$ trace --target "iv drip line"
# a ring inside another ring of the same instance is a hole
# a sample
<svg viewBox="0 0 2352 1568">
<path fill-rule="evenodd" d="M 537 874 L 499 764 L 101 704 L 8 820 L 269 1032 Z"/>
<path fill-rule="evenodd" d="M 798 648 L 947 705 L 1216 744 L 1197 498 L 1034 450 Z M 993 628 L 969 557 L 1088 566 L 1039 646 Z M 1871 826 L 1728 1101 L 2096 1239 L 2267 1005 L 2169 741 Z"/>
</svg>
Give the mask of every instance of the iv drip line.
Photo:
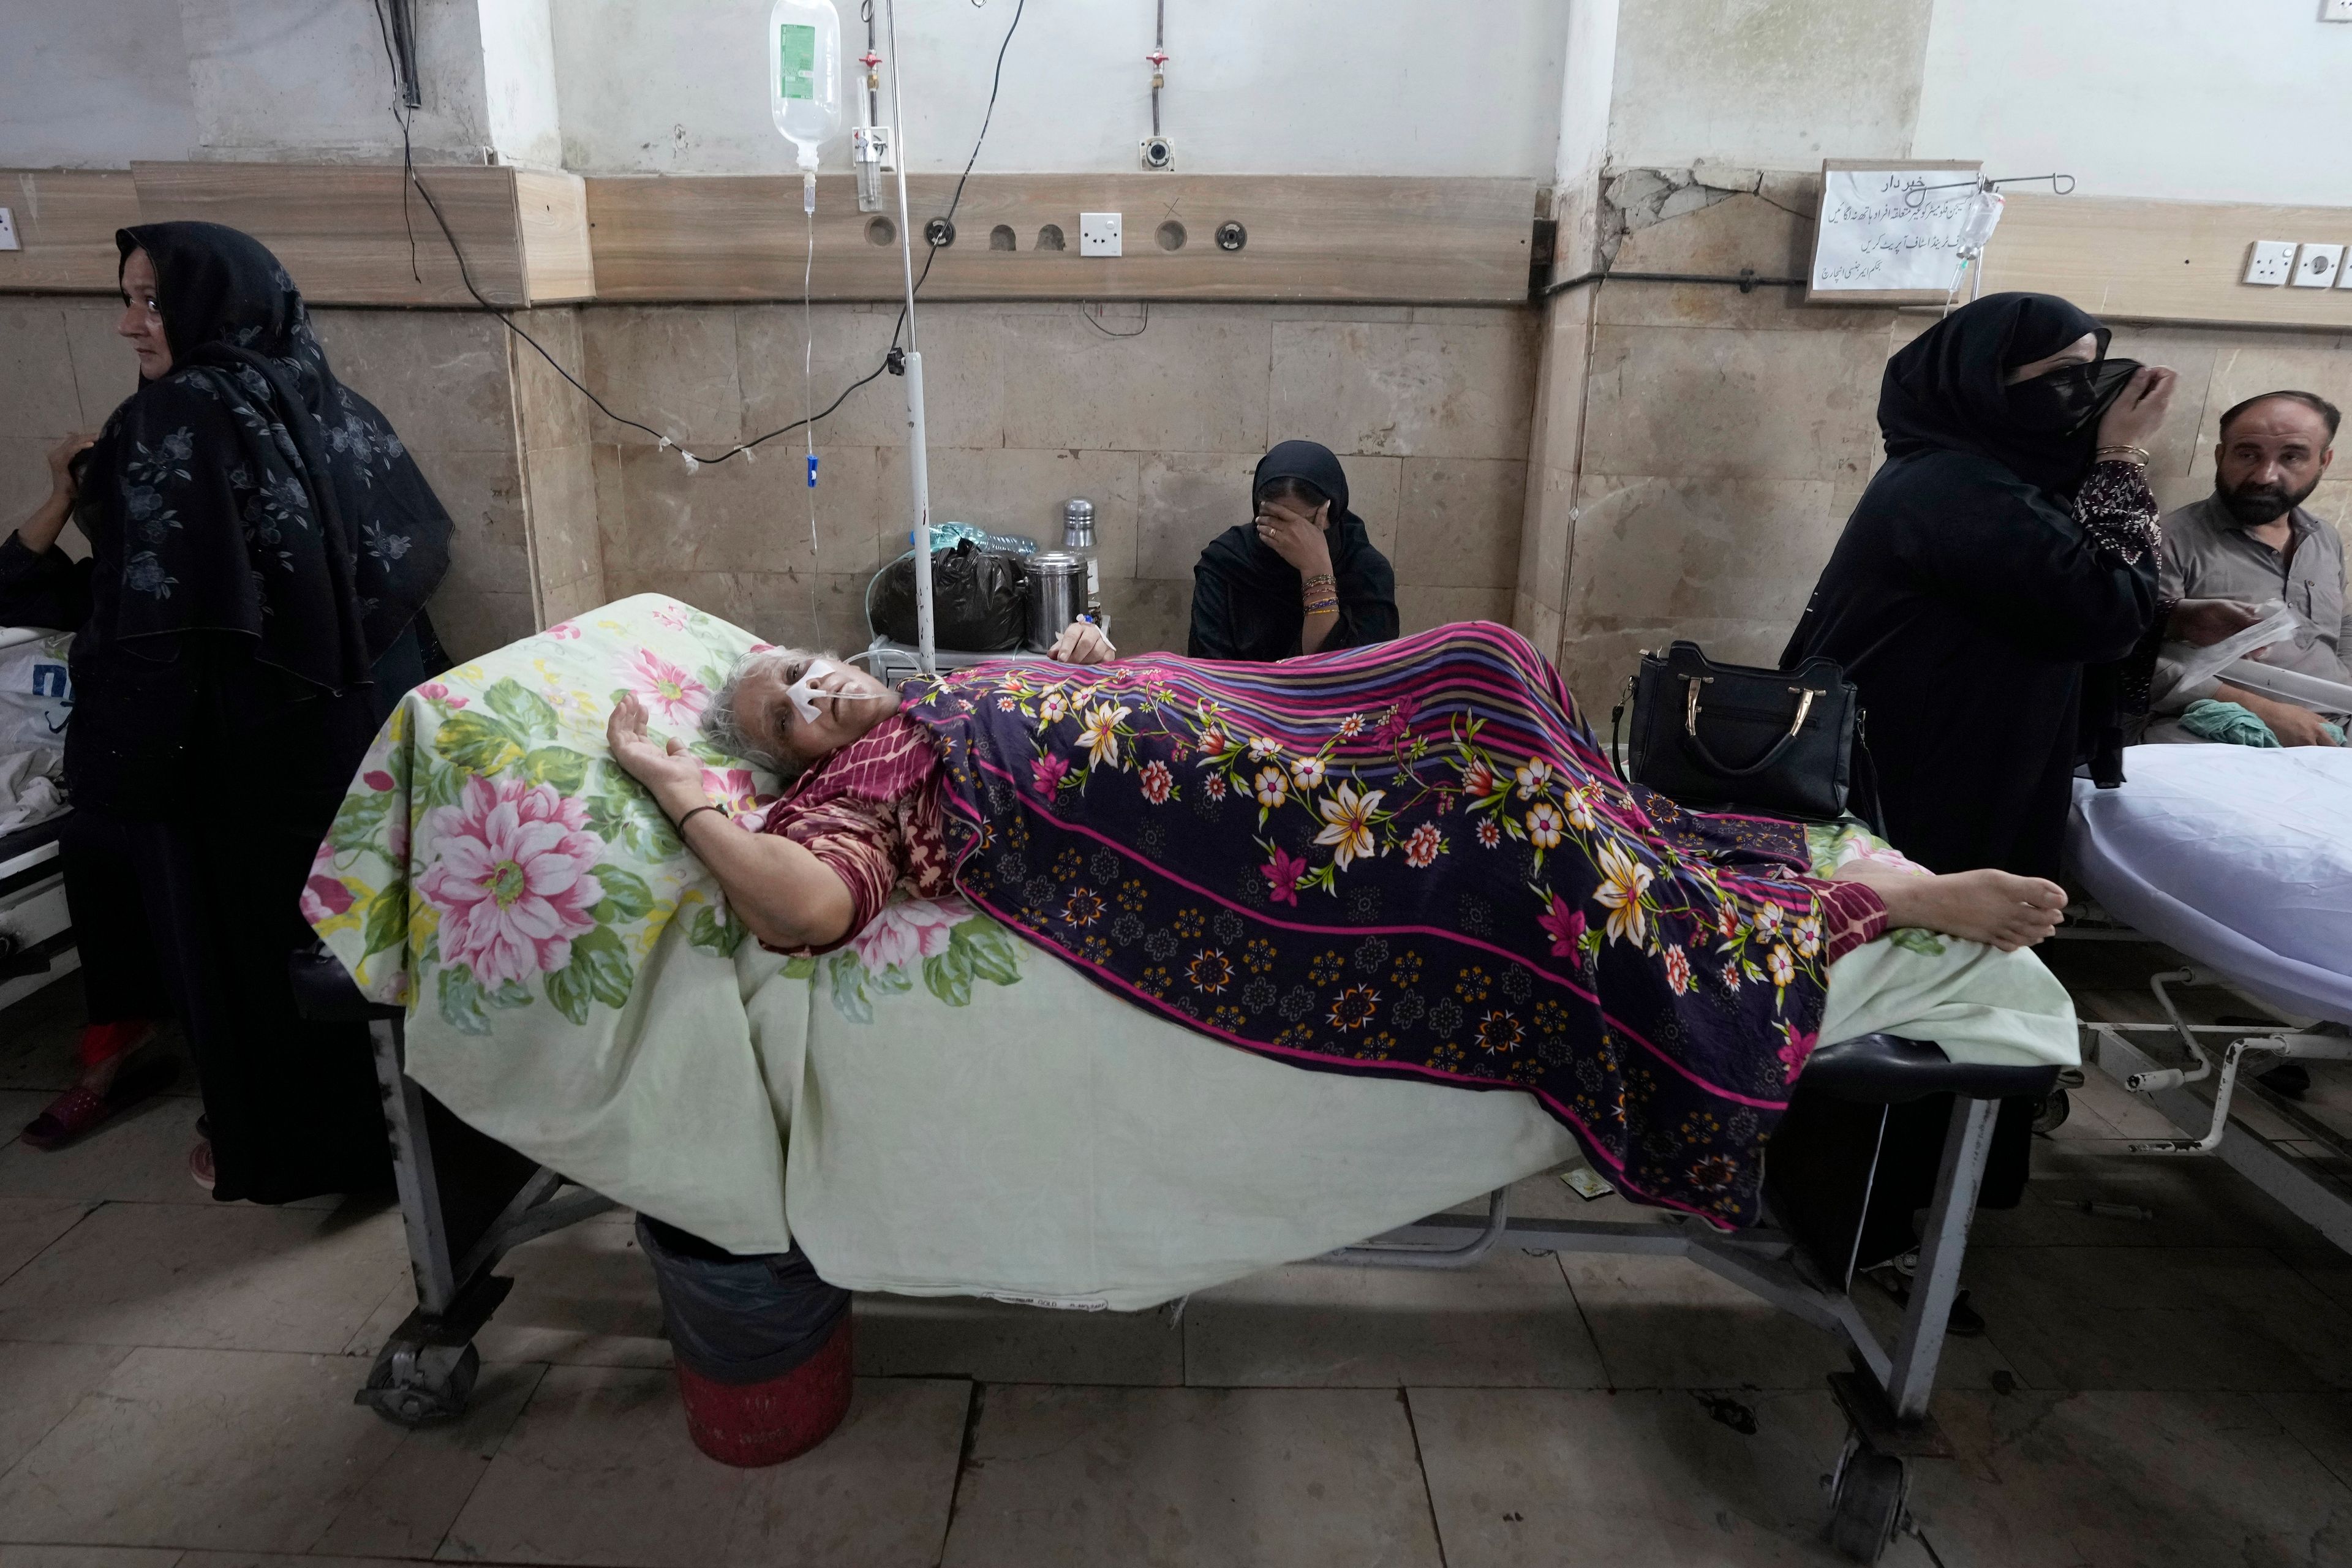
<svg viewBox="0 0 2352 1568">
<path fill-rule="evenodd" d="M 809 506 L 810 584 L 811 628 L 814 637 L 820 623 L 818 580 L 820 556 L 816 491 L 818 459 L 814 448 L 814 416 L 812 280 L 813 277 L 814 184 L 813 174 L 804 181 L 803 208 L 806 235 L 803 295 L 804 346 L 803 362 L 804 416 L 802 423 L 806 443 L 806 488 Z"/>
</svg>

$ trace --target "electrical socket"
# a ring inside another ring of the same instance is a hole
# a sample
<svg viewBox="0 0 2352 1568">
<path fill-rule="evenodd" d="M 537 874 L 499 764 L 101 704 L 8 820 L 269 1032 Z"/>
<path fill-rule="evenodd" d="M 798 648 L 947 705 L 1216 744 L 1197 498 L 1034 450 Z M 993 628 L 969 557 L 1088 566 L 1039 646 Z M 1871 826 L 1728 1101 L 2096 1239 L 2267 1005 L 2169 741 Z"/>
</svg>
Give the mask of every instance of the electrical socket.
<svg viewBox="0 0 2352 1568">
<path fill-rule="evenodd" d="M 1080 216 L 1079 251 L 1082 256 L 1119 257 L 1123 255 L 1122 214 L 1082 212 Z"/>
<path fill-rule="evenodd" d="M 2323 0 L 2320 19 L 2324 22 L 2352 22 L 2352 0 Z"/>
<path fill-rule="evenodd" d="M 22 249 L 11 208 L 0 205 L 0 251 L 16 251 Z"/>
<path fill-rule="evenodd" d="M 2292 285 L 2298 288 L 2328 289 L 2336 282 L 2346 247 L 2341 244 L 2304 243 L 2300 247 Z"/>
<path fill-rule="evenodd" d="M 2242 281 L 2248 284 L 2273 286 L 2285 285 L 2294 268 L 2296 246 L 2294 242 L 2263 240 L 2253 242 L 2248 265 Z"/>
</svg>

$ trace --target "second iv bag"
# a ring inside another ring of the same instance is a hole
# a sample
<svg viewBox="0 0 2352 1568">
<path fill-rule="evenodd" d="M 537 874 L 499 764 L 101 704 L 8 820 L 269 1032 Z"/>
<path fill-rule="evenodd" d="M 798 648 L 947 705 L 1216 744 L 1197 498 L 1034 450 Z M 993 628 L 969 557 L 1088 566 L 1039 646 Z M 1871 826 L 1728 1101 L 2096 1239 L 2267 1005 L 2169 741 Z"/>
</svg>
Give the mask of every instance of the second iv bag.
<svg viewBox="0 0 2352 1568">
<path fill-rule="evenodd" d="M 798 168 L 813 172 L 818 167 L 818 148 L 839 132 L 842 115 L 839 16 L 829 0 L 776 0 L 769 18 L 767 44 L 772 110 L 777 130 L 796 146 Z"/>
</svg>

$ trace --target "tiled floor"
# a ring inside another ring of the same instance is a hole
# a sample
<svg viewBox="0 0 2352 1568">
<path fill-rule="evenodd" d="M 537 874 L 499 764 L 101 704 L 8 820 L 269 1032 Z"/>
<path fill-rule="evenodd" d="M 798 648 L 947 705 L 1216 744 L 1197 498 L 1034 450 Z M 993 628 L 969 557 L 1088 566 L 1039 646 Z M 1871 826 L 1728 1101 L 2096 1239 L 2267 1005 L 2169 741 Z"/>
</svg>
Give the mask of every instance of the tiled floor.
<svg viewBox="0 0 2352 1568">
<path fill-rule="evenodd" d="M 1102 1315 L 877 1297 L 859 1302 L 857 1395 L 845 1427 L 793 1465 L 747 1473 L 705 1460 L 687 1441 L 650 1275 L 621 1215 L 533 1242 L 507 1264 L 519 1284 L 478 1342 L 486 1366 L 468 1416 L 452 1427 L 404 1432 L 351 1402 L 374 1349 L 412 1305 L 398 1215 L 375 1199 L 273 1210 L 211 1204 L 182 1173 L 195 1110 L 187 1076 L 166 1096 L 64 1154 L 0 1145 L 0 1568 L 215 1568 L 423 1560 L 700 1568 L 705 1564 L 1316 1565 L 1758 1564 L 1827 1563 L 1822 1480 L 1844 1432 L 1823 1380 L 1843 1359 L 1831 1340 L 1681 1261 L 1500 1253 L 1464 1274 L 1291 1268 L 1200 1295 L 1181 1314 Z M 1948 1342 L 1937 1412 L 1958 1457 L 1915 1466 L 1919 1539 L 1898 1539 L 1886 1560 L 1902 1567 L 2352 1563 L 2352 1263 L 2217 1161 L 2134 1159 L 2122 1141 L 2169 1131 L 2150 1110 L 2094 1075 L 2058 1136 L 2042 1142 L 2024 1205 L 1980 1218 L 1968 1280 L 1990 1332 Z M 68 1079 L 79 989 L 68 982 L 0 1015 L 0 1128 L 14 1130 Z M 2111 1007 L 2137 1007 L 2129 954 L 2102 954 L 2073 979 Z M 1639 1218 L 1616 1199 L 1588 1205 L 1541 1177 L 1516 1195 L 1517 1211 Z M 2352 1074 L 2313 1101 L 2352 1114 Z M 1895 1308 L 1865 1289 L 1864 1310 L 1891 1325 Z M 2147 1219 L 2084 1212 L 2082 1203 L 2126 1205 Z"/>
</svg>

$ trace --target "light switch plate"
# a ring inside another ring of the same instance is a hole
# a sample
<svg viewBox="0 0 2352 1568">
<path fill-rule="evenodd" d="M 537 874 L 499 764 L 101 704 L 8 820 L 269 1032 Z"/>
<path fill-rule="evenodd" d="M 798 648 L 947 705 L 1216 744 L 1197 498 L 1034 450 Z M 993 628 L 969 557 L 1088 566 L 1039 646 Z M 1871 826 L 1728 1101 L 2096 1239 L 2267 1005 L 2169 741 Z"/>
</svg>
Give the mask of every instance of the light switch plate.
<svg viewBox="0 0 2352 1568">
<path fill-rule="evenodd" d="M 5 206 L 0 206 L 0 251 L 16 251 L 22 248 L 11 209 Z"/>
<path fill-rule="evenodd" d="M 1118 213 L 1081 213 L 1080 218 L 1079 249 L 1082 256 L 1118 257 L 1123 256 L 1122 215 Z"/>
<path fill-rule="evenodd" d="M 2243 281 L 2249 284 L 2273 286 L 2284 285 L 2294 270 L 2296 250 L 2295 242 L 2261 240 L 2253 243 Z"/>
<path fill-rule="evenodd" d="M 2300 288 L 2326 289 L 2336 283 L 2346 247 L 2343 244 L 2304 243 L 2300 247 L 2292 285 Z"/>
</svg>

